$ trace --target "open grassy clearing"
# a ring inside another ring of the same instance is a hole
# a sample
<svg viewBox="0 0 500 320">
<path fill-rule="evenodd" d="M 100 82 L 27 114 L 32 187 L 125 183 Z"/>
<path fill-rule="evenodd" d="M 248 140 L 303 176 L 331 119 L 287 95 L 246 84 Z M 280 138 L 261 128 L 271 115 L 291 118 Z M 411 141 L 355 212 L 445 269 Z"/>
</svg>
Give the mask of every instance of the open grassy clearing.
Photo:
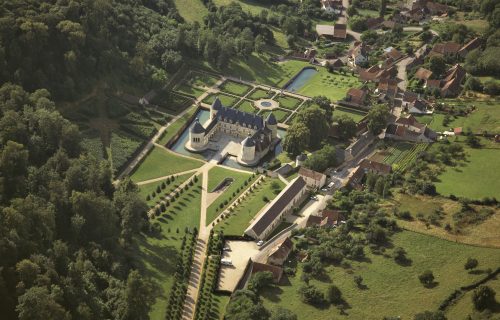
<svg viewBox="0 0 500 320">
<path fill-rule="evenodd" d="M 206 97 L 202 102 L 210 105 L 214 102 L 217 97 L 219 98 L 223 106 L 230 107 L 234 107 L 238 101 L 240 99 L 238 98 L 221 93 L 217 93 L 219 94 L 211 94 Z"/>
<path fill-rule="evenodd" d="M 259 113 L 264 119 L 272 112 L 276 118 L 278 122 L 282 123 L 290 116 L 291 112 L 279 109 L 274 109 L 276 110 L 268 111 L 262 111 Z"/>
<path fill-rule="evenodd" d="M 255 113 L 259 112 L 259 109 L 254 106 L 254 103 L 246 100 L 242 100 L 236 107 L 237 109 L 242 111 L 251 113 Z"/>
<path fill-rule="evenodd" d="M 435 310 L 443 300 L 457 288 L 482 278 L 485 274 L 471 274 L 465 271 L 463 265 L 468 257 L 474 257 L 479 260 L 480 269 L 495 268 L 500 264 L 500 250 L 496 249 L 474 247 L 443 240 L 434 237 L 407 231 L 403 231 L 393 236 L 393 246 L 402 247 L 407 251 L 407 257 L 412 260 L 409 266 L 401 266 L 392 259 L 379 255 L 367 254 L 366 262 L 352 262 L 350 268 L 345 269 L 341 267 L 331 266 L 327 267 L 327 275 L 321 280 L 313 279 L 309 282 L 325 292 L 327 287 L 332 283 L 339 287 L 345 300 L 351 306 L 346 310 L 348 319 L 381 319 L 385 316 L 399 316 L 403 319 L 411 319 L 416 313 L 426 310 Z M 301 319 L 330 319 L 336 315 L 341 318 L 339 311 L 333 306 L 318 308 L 302 303 L 296 290 L 304 283 L 300 279 L 302 272 L 300 263 L 295 277 L 284 278 L 283 284 L 273 289 L 266 290 L 263 295 L 265 306 L 273 310 L 280 306 L 291 310 Z M 418 275 L 427 269 L 432 270 L 438 284 L 432 289 L 424 288 L 418 279 Z M 362 290 L 357 287 L 353 280 L 354 275 L 362 276 L 366 289 Z"/>
<path fill-rule="evenodd" d="M 447 167 L 445 172 L 438 177 L 440 181 L 436 183 L 437 190 L 440 194 L 447 195 L 453 194 L 457 196 L 461 196 L 473 199 L 480 199 L 484 197 L 498 197 L 500 188 L 500 180 L 497 175 L 500 171 L 500 149 L 475 149 L 463 146 L 467 155 L 466 161 L 455 167 Z"/>
<path fill-rule="evenodd" d="M 218 6 L 226 6 L 232 3 L 236 3 L 240 5 L 244 11 L 252 13 L 254 15 L 258 15 L 261 11 L 265 9 L 269 9 L 270 6 L 256 0 L 214 0 L 213 2 Z"/>
<path fill-rule="evenodd" d="M 139 166 L 132 175 L 131 178 L 134 182 L 139 182 L 164 176 L 167 176 L 185 171 L 199 168 L 203 163 L 203 162 L 178 155 L 172 152 L 170 152 L 159 147 L 154 147 L 152 151 L 147 156 L 143 162 Z"/>
<path fill-rule="evenodd" d="M 244 84 L 228 80 L 228 81 L 225 82 L 219 87 L 221 91 L 230 93 L 231 94 L 239 96 L 243 96 L 248 92 L 250 91 L 252 87 Z"/>
<path fill-rule="evenodd" d="M 209 179 L 208 182 L 208 192 L 210 192 L 220 183 L 226 178 L 232 178 L 235 180 L 214 200 L 207 209 L 207 220 L 206 218 L 207 225 L 211 223 L 229 203 L 230 203 L 241 193 L 248 187 L 243 184 L 251 176 L 250 172 L 249 174 L 224 168 L 225 167 L 218 166 L 211 169 L 208 174 Z M 224 208 L 221 208 L 221 203 Z"/>
<path fill-rule="evenodd" d="M 168 207 L 168 210 L 155 220 L 161 227 L 161 232 L 155 236 L 142 234 L 136 238 L 136 245 L 133 249 L 133 264 L 142 274 L 151 278 L 158 286 L 159 290 L 159 294 L 152 307 L 149 315 L 151 319 L 165 319 L 165 311 L 173 281 L 176 266 L 179 261 L 182 236 L 186 227 L 190 228 L 199 227 L 201 198 L 201 175 L 199 181 L 182 194 L 177 200 Z"/>
<path fill-rule="evenodd" d="M 409 211 L 412 215 L 414 219 L 410 221 L 400 219 L 397 223 L 405 229 L 434 236 L 451 241 L 467 244 L 488 247 L 500 248 L 500 235 L 497 231 L 500 226 L 500 210 L 496 209 L 496 213 L 480 224 L 471 225 L 462 228 L 459 234 L 449 232 L 444 229 L 445 224 L 454 225 L 453 215 L 461 210 L 461 203 L 442 197 L 435 197 L 416 195 L 410 195 L 395 193 L 394 198 L 387 201 L 387 207 L 397 208 L 400 212 L 405 211 Z M 428 224 L 417 219 L 417 214 L 421 214 L 425 220 L 438 209 L 443 209 L 443 216 L 439 226 Z"/>
<path fill-rule="evenodd" d="M 333 118 L 334 120 L 339 117 L 344 115 L 349 117 L 353 119 L 356 123 L 360 121 L 365 117 L 367 113 L 365 112 L 347 108 L 336 106 L 333 112 Z"/>
<path fill-rule="evenodd" d="M 257 88 L 256 88 L 246 97 L 253 100 L 266 99 L 270 98 L 275 95 L 274 91 L 269 92 L 269 91 L 263 89 Z"/>
<path fill-rule="evenodd" d="M 281 189 L 284 188 L 284 183 L 278 179 L 266 178 L 263 182 L 241 202 L 232 213 L 215 227 L 215 231 L 222 230 L 225 235 L 234 235 L 241 236 L 249 225 L 251 221 L 268 202 L 264 201 L 264 197 L 266 197 L 270 200 L 274 199 L 276 195 L 271 186 L 273 182 L 277 182 Z"/>
<path fill-rule="evenodd" d="M 278 96 L 273 100 L 275 100 L 280 103 L 279 104 L 280 107 L 283 108 L 291 110 L 295 110 L 300 104 L 303 100 L 289 96 L 285 95 L 281 95 L 283 96 Z"/>
<path fill-rule="evenodd" d="M 155 205 L 159 203 L 163 195 L 168 195 L 172 192 L 179 186 L 186 181 L 189 177 L 193 176 L 193 173 L 184 174 L 175 176 L 175 180 L 169 184 L 166 184 L 165 190 L 160 187 L 161 191 L 158 195 L 157 191 L 157 187 L 161 185 L 166 179 L 162 181 L 154 182 L 142 185 L 139 186 L 139 195 L 150 207 Z M 156 195 L 153 199 L 152 194 L 154 191 Z M 146 199 L 149 194 L 150 199 L 149 201 Z"/>
<path fill-rule="evenodd" d="M 179 12 L 180 16 L 189 22 L 198 22 L 203 25 L 203 17 L 208 14 L 208 10 L 203 4 L 202 0 L 173 0 L 175 6 Z"/>
</svg>

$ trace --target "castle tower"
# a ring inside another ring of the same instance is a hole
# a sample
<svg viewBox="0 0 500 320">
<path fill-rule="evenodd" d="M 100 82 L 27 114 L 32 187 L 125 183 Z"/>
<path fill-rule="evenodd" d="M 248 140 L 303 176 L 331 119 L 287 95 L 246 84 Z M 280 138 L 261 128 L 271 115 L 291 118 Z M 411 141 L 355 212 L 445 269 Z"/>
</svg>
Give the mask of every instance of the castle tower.
<svg viewBox="0 0 500 320">
<path fill-rule="evenodd" d="M 196 118 L 193 125 L 192 126 L 189 131 L 189 136 L 191 148 L 194 150 L 201 150 L 205 148 L 205 134 L 206 132 L 204 127 L 200 123 L 198 118 Z"/>
<path fill-rule="evenodd" d="M 217 96 L 215 100 L 212 104 L 210 108 L 210 120 L 213 120 L 218 112 L 222 106 L 222 104 L 219 98 Z"/>
<path fill-rule="evenodd" d="M 241 160 L 244 162 L 250 163 L 254 161 L 255 157 L 255 142 L 251 135 L 249 134 L 241 143 L 242 147 L 241 156 Z"/>
<path fill-rule="evenodd" d="M 271 112 L 267 117 L 265 121 L 265 123 L 266 127 L 272 131 L 272 137 L 273 139 L 277 137 L 277 121 L 273 113 Z"/>
</svg>

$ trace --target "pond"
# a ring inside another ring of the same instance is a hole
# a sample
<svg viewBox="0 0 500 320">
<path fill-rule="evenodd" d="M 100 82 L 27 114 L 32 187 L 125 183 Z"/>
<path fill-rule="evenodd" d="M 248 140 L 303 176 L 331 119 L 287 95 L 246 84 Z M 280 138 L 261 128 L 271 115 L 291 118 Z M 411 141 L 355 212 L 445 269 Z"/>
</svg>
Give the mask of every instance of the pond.
<svg viewBox="0 0 500 320">
<path fill-rule="evenodd" d="M 192 123 L 190 123 L 182 133 L 170 149 L 181 154 L 201 159 L 208 161 L 214 156 L 215 152 L 208 150 L 201 153 L 194 153 L 189 151 L 184 147 L 186 142 L 189 138 L 189 129 Z M 235 157 L 229 156 L 222 162 L 222 165 L 244 170 L 253 171 L 253 168 L 245 167 L 241 165 L 237 162 Z M 210 116 L 210 112 L 208 110 L 200 109 L 196 114 L 196 115 L 193 119 L 199 118 L 200 123 L 204 125 Z M 274 152 L 275 156 L 279 155 L 283 150 L 282 146 L 280 142 L 275 148 Z M 282 129 L 278 129 L 278 136 L 283 140 L 286 134 L 286 131 Z"/>
<path fill-rule="evenodd" d="M 316 69 L 312 68 L 303 68 L 295 77 L 284 89 L 290 91 L 290 92 L 294 92 L 298 90 L 304 86 L 309 80 L 311 78 L 318 72 Z"/>
</svg>

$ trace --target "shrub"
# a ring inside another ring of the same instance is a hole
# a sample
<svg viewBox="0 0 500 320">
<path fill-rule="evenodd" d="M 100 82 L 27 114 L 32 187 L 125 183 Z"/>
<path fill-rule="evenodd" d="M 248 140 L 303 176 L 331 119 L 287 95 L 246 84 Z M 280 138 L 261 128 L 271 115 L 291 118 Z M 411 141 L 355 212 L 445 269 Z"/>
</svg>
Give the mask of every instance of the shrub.
<svg viewBox="0 0 500 320">
<path fill-rule="evenodd" d="M 326 296 L 329 302 L 333 304 L 338 304 L 342 303 L 342 294 L 339 288 L 338 287 L 334 285 L 330 285 L 327 289 Z"/>
<path fill-rule="evenodd" d="M 362 286 L 363 278 L 361 276 L 357 275 L 355 276 L 354 277 L 354 281 L 357 286 L 360 287 Z"/>
<path fill-rule="evenodd" d="M 146 197 L 146 201 L 150 201 L 151 200 L 151 196 L 148 194 Z"/>
<path fill-rule="evenodd" d="M 480 311 L 494 307 L 496 305 L 496 301 L 495 298 L 496 292 L 488 286 L 483 285 L 475 289 L 473 293 L 472 300 L 473 303 L 475 308 Z"/>
<path fill-rule="evenodd" d="M 324 295 L 321 291 L 318 290 L 315 286 L 311 285 L 305 285 L 301 287 L 300 287 L 298 291 L 300 298 L 302 302 L 314 305 L 318 305 L 324 303 L 325 300 Z"/>
<path fill-rule="evenodd" d="M 427 270 L 418 276 L 418 277 L 421 283 L 426 287 L 432 285 L 435 279 L 433 274 L 432 271 L 428 270 Z"/>
<path fill-rule="evenodd" d="M 166 186 L 165 182 L 162 182 L 161 184 L 161 188 L 162 190 L 166 188 Z"/>
<path fill-rule="evenodd" d="M 470 270 L 475 269 L 478 265 L 478 260 L 474 258 L 468 258 L 464 266 L 465 271 L 466 270 Z"/>
</svg>

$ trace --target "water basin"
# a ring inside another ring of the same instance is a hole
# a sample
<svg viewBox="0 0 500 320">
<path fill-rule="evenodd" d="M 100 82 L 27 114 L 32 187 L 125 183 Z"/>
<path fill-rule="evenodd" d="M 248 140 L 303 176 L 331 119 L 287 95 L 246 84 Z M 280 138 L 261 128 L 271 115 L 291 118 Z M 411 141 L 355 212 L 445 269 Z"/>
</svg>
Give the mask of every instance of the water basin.
<svg viewBox="0 0 500 320">
<path fill-rule="evenodd" d="M 312 68 L 306 68 L 301 70 L 295 77 L 284 89 L 290 91 L 290 92 L 294 92 L 298 90 L 304 86 L 318 71 L 316 69 Z"/>
</svg>

